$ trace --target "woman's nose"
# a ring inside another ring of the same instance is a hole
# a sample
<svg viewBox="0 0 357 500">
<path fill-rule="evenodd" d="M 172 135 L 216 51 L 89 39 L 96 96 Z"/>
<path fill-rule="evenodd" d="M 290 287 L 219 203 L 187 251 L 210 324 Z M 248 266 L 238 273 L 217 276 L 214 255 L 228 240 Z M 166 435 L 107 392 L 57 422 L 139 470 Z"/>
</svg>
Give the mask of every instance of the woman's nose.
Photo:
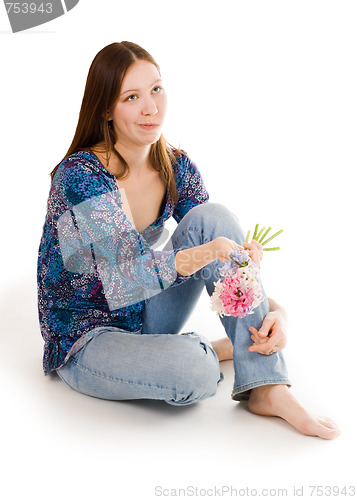
<svg viewBox="0 0 357 500">
<path fill-rule="evenodd" d="M 142 113 L 145 115 L 155 115 L 158 111 L 156 104 L 153 99 L 154 98 L 149 97 L 145 99 L 143 106 Z"/>
</svg>

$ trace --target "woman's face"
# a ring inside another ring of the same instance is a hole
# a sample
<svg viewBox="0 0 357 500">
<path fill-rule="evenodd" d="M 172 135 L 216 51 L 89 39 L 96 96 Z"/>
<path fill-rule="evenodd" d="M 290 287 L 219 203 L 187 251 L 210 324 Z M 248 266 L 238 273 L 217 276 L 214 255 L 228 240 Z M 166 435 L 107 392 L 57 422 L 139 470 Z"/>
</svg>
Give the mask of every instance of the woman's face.
<svg viewBox="0 0 357 500">
<path fill-rule="evenodd" d="M 162 81 L 159 72 L 155 65 L 147 61 L 141 60 L 137 60 L 131 65 L 127 71 L 122 84 L 119 97 L 108 116 L 109 120 L 113 120 L 113 124 L 117 139 L 117 146 L 136 147 L 148 146 L 156 142 L 160 137 L 167 106 L 167 99 L 166 94 L 162 86 Z"/>
</svg>

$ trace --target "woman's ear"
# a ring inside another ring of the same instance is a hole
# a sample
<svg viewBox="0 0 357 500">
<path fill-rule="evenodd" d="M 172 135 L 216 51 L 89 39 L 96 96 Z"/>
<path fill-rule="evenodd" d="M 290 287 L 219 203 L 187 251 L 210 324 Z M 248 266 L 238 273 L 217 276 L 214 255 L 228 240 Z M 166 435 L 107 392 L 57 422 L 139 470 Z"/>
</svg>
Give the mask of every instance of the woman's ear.
<svg viewBox="0 0 357 500">
<path fill-rule="evenodd" d="M 111 114 L 109 110 L 107 110 L 105 114 L 102 115 L 104 119 L 105 118 L 107 121 L 111 121 L 113 119 Z"/>
</svg>

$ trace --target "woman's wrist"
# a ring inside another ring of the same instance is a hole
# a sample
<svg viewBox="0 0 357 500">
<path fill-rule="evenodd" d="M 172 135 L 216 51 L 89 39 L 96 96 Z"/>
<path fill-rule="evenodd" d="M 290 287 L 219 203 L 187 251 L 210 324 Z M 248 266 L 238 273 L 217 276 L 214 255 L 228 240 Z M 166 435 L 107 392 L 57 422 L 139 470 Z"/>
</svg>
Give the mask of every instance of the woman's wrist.
<svg viewBox="0 0 357 500">
<path fill-rule="evenodd" d="M 268 297 L 269 304 L 270 308 L 270 312 L 275 312 L 280 314 L 283 319 L 287 322 L 288 319 L 287 314 L 285 309 L 274 300 Z"/>
</svg>

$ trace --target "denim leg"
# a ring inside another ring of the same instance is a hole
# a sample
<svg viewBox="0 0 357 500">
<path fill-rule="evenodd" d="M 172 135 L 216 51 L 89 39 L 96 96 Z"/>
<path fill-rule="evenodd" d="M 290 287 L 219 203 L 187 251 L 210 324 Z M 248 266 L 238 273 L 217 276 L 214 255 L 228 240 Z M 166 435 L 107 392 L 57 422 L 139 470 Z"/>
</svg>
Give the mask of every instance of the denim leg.
<svg viewBox="0 0 357 500">
<path fill-rule="evenodd" d="M 177 286 L 170 287 L 145 301 L 145 306 L 142 317 L 142 334 L 178 334 L 193 311 L 204 287 L 204 282 L 198 275 L 198 279 L 191 278 Z"/>
<path fill-rule="evenodd" d="M 104 399 L 115 400 L 153 399 L 162 400 L 173 405 L 188 405 L 215 394 L 220 376 L 216 354 L 202 338 L 192 333 L 183 335 L 141 334 L 126 332 L 116 327 L 99 327 L 94 330 L 92 339 L 62 367 L 57 371 L 60 377 L 72 388 L 84 394 Z"/>
<path fill-rule="evenodd" d="M 248 347 L 252 344 L 248 327 L 253 326 L 259 330 L 264 318 L 269 311 L 269 304 L 266 296 L 264 301 L 255 309 L 254 313 L 243 318 L 226 317 L 220 318 L 225 330 L 233 345 L 233 359 L 235 375 L 232 398 L 236 400 L 247 399 L 251 389 L 258 386 L 274 384 L 283 384 L 290 385 L 288 378 L 284 357 L 281 351 L 268 356 L 248 351 Z M 208 203 L 192 208 L 180 222 L 172 236 L 172 243 L 175 248 L 187 248 L 205 243 L 219 236 L 224 236 L 242 244 L 245 238 L 238 220 L 234 214 L 220 204 Z M 219 270 L 221 263 L 217 260 L 196 273 L 190 280 L 203 281 L 210 296 L 214 289 L 214 282 L 219 279 Z"/>
<path fill-rule="evenodd" d="M 145 335 L 154 335 L 158 334 L 165 335 L 171 335 L 180 337 L 183 335 L 178 335 L 194 309 L 204 287 L 204 281 L 197 275 L 198 280 L 191 278 L 177 286 L 171 287 L 150 298 L 145 301 L 145 307 L 142 317 L 142 326 L 141 333 Z M 201 375 L 203 379 L 212 376 L 204 372 L 208 369 L 213 371 L 215 375 L 217 368 L 219 371 L 219 360 L 210 342 L 203 335 L 193 332 L 183 334 L 200 338 L 202 343 L 206 346 L 206 350 L 214 357 L 217 366 L 207 365 Z M 223 379 L 223 374 L 219 372 L 217 383 Z"/>
</svg>

